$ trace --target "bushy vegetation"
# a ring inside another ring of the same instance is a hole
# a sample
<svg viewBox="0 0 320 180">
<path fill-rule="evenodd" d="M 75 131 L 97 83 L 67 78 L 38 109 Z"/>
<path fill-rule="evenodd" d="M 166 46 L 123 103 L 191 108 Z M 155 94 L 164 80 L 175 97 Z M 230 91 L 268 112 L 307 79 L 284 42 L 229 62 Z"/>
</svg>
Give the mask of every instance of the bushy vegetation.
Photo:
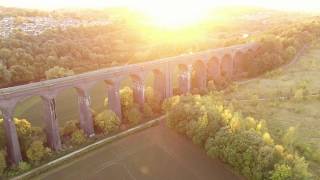
<svg viewBox="0 0 320 180">
<path fill-rule="evenodd" d="M 130 108 L 128 112 L 127 113 L 127 119 L 130 125 L 136 125 L 140 123 L 138 122 L 141 122 L 143 117 L 141 112 L 140 111 L 139 107 L 135 106 L 131 108 Z"/>
<path fill-rule="evenodd" d="M 22 119 L 14 118 L 14 122 L 16 127 L 19 140 L 22 153 L 22 155 L 28 159 L 27 155 L 26 154 L 27 150 L 31 147 L 32 143 L 36 141 L 43 143 L 41 144 L 46 144 L 46 137 L 42 129 L 36 127 L 32 127 L 29 121 L 25 119 Z M 5 147 L 6 142 L 5 138 L 4 131 L 3 119 L 0 119 L 0 126 L 1 124 L 2 128 L 0 128 L 1 141 L 0 143 L 1 147 Z"/>
<path fill-rule="evenodd" d="M 32 163 L 37 164 L 50 155 L 51 151 L 49 148 L 45 147 L 42 141 L 37 140 L 32 142 L 26 153 L 27 157 Z"/>
<path fill-rule="evenodd" d="M 6 175 L 10 177 L 13 176 L 23 173 L 31 169 L 33 167 L 30 164 L 24 161 L 20 162 L 17 166 L 13 167 L 11 167 L 9 172 L 8 170 L 6 173 Z"/>
<path fill-rule="evenodd" d="M 15 175 L 30 169 L 32 165 L 36 165 L 50 157 L 51 151 L 47 146 L 46 141 L 46 137 L 42 129 L 37 127 L 33 127 L 28 120 L 22 119 L 14 118 L 14 122 L 16 127 L 22 155 L 25 162 L 21 162 L 18 166 L 14 167 L 8 167 L 7 165 L 6 158 L 7 154 L 5 153 L 6 147 L 6 139 L 5 139 L 3 119 L 0 119 L 0 146 L 4 149 L 0 153 L 0 167 L 1 175 L 6 174 L 10 176 Z"/>
<path fill-rule="evenodd" d="M 80 129 L 80 125 L 78 121 L 72 120 L 68 121 L 67 121 L 61 131 L 61 132 L 63 139 L 70 138 L 73 132 L 78 131 L 76 130 Z"/>
<path fill-rule="evenodd" d="M 142 121 L 144 116 L 145 117 L 147 118 L 153 116 L 153 111 L 150 105 L 153 101 L 153 97 L 152 99 L 149 94 L 146 98 L 146 102 L 142 108 L 143 109 L 140 108 L 138 104 L 134 103 L 133 95 L 133 91 L 130 87 L 126 86 L 120 90 L 121 107 L 123 118 L 123 120 L 129 122 L 130 125 L 136 125 Z M 141 114 L 144 113 L 145 111 L 145 114 Z"/>
<path fill-rule="evenodd" d="M 62 140 L 64 144 L 70 145 L 76 147 L 82 144 L 87 141 L 87 138 L 84 132 L 80 127 L 80 125 L 79 121 L 70 120 L 72 121 L 67 121 L 61 131 Z"/>
<path fill-rule="evenodd" d="M 105 134 L 114 132 L 118 130 L 121 122 L 117 115 L 112 111 L 110 110 L 105 110 L 100 113 L 94 116 L 94 120 L 95 132 L 98 133 L 103 133 Z"/>
<path fill-rule="evenodd" d="M 152 114 L 156 113 L 160 113 L 162 112 L 161 105 L 161 99 L 159 94 L 155 92 L 153 88 L 149 86 L 145 88 L 145 103 L 147 107 L 146 108 L 150 107 L 152 111 Z"/>
<path fill-rule="evenodd" d="M 74 75 L 74 72 L 72 70 L 66 69 L 62 67 L 57 66 L 53 66 L 55 67 L 48 69 L 50 70 L 45 71 L 46 80 L 47 79 L 54 79 L 58 78 L 63 77 Z"/>
<path fill-rule="evenodd" d="M 7 168 L 6 159 L 6 152 L 3 150 L 1 150 L 0 153 L 0 176 L 5 172 L 3 171 Z"/>
<path fill-rule="evenodd" d="M 306 46 L 310 45 L 319 39 L 320 32 L 319 28 L 320 28 L 319 18 L 306 21 L 300 21 L 296 23 L 288 24 L 282 26 L 278 26 L 270 29 L 266 32 L 253 37 L 254 41 L 258 42 L 260 47 L 258 52 L 253 52 L 255 51 L 245 53 L 242 58 L 246 60 L 240 66 L 243 70 L 248 71 L 248 76 L 252 77 L 264 73 L 288 63 L 294 58 L 296 54 Z"/>
<path fill-rule="evenodd" d="M 166 122 L 169 127 L 174 129 L 183 134 L 186 134 L 195 143 L 204 147 L 208 155 L 212 157 L 218 158 L 226 162 L 241 174 L 250 179 L 271 179 L 275 180 L 290 179 L 296 180 L 305 179 L 310 179 L 311 175 L 308 169 L 308 165 L 305 160 L 296 153 L 278 143 L 271 137 L 264 121 L 258 121 L 251 117 L 243 117 L 239 112 L 233 112 L 231 107 L 227 107 L 213 95 L 203 96 L 196 96 L 176 96 L 169 99 L 163 104 L 167 114 L 167 118 Z"/>
<path fill-rule="evenodd" d="M 133 97 L 133 91 L 130 87 L 126 86 L 120 90 L 120 99 L 122 114 L 124 119 L 127 120 L 128 118 L 128 113 L 130 110 L 132 108 L 137 105 L 134 104 Z"/>
<path fill-rule="evenodd" d="M 87 139 L 85 134 L 83 130 L 82 129 L 78 129 L 72 133 L 70 141 L 73 145 L 80 145 L 84 143 L 84 141 L 85 143 Z"/>
</svg>

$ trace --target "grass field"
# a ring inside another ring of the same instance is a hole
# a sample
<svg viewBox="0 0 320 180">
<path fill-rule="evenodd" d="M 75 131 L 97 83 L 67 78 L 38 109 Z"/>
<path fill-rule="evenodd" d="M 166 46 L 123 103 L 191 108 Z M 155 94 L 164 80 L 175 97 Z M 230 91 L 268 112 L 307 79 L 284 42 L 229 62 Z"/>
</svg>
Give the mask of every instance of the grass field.
<svg viewBox="0 0 320 180">
<path fill-rule="evenodd" d="M 275 70 L 258 79 L 236 85 L 232 93 L 228 94 L 226 98 L 233 99 L 234 105 L 236 109 L 242 111 L 243 114 L 252 116 L 256 118 L 265 120 L 274 138 L 280 140 L 290 127 L 295 127 L 295 133 L 294 138 L 298 142 L 310 145 L 314 150 L 316 152 L 320 153 L 320 95 L 319 97 L 320 89 L 320 46 L 316 46 L 311 48 L 300 58 L 298 62 L 289 66 L 288 68 L 284 69 Z M 309 159 L 312 171 L 320 178 L 320 162 Z M 287 99 L 279 99 L 279 97 L 290 97 Z"/>
</svg>

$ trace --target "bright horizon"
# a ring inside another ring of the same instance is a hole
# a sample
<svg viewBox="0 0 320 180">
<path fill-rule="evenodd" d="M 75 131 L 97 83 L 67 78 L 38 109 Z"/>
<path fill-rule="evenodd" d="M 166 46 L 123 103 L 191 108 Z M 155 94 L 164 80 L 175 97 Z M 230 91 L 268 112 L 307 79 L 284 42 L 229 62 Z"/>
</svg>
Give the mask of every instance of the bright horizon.
<svg viewBox="0 0 320 180">
<path fill-rule="evenodd" d="M 222 2 L 206 0 L 189 1 L 183 0 L 158 0 L 154 1 L 144 0 L 81 0 L 73 1 L 59 0 L 49 1 L 51 2 L 40 0 L 0 0 L 0 6 L 13 7 L 25 8 L 38 9 L 46 9 L 46 10 L 70 8 L 96 8 L 117 7 L 121 6 L 122 7 L 136 8 L 141 9 L 141 8 L 145 9 L 149 7 L 153 7 L 159 5 L 162 7 L 165 5 L 168 6 L 175 4 L 183 5 L 182 8 L 186 5 L 192 5 L 193 8 L 197 6 L 204 6 L 209 8 L 221 6 L 237 5 L 252 6 L 262 7 L 274 9 L 286 10 L 303 11 L 307 11 L 320 12 L 320 4 L 319 0 L 270 0 L 266 1 L 254 0 L 243 0 L 240 2 L 236 0 L 225 0 Z"/>
<path fill-rule="evenodd" d="M 222 2 L 207 0 L 190 1 L 184 0 L 158 0 L 154 1 L 146 0 L 82 0 L 72 1 L 58 0 L 47 2 L 49 1 L 37 0 L 1 0 L 0 6 L 24 8 L 39 9 L 52 10 L 57 9 L 80 8 L 98 9 L 112 7 L 125 7 L 139 11 L 153 19 L 152 22 L 163 27 L 182 27 L 197 23 L 206 16 L 208 12 L 214 8 L 225 6 L 248 6 L 259 7 L 282 10 L 314 12 L 320 12 L 320 4 L 315 0 L 296 0 L 294 4 L 291 0 L 271 0 L 263 2 L 259 0 L 242 0 L 241 2 L 234 0 L 225 0 Z"/>
</svg>

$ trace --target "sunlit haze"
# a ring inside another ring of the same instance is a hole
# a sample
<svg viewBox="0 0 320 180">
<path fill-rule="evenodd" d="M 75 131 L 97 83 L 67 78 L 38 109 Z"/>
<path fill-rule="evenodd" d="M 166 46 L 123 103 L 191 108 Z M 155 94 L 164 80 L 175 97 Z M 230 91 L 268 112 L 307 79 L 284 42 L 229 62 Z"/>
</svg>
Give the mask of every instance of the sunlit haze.
<svg viewBox="0 0 320 180">
<path fill-rule="evenodd" d="M 126 7 L 137 10 L 147 15 L 152 18 L 155 24 L 163 26 L 178 27 L 194 23 L 205 16 L 209 9 L 215 8 L 221 6 L 227 6 L 234 5 L 247 6 L 245 5 L 285 10 L 310 11 L 315 12 L 320 9 L 318 0 L 298 0 L 294 2 L 287 0 L 277 0 L 261 1 L 245 0 L 240 2 L 231 0 L 219 1 L 200 0 L 196 1 L 168 0 L 155 1 L 143 0 L 110 0 L 106 1 L 96 0 L 85 0 L 71 1 L 57 0 L 53 1 L 33 0 L 26 1 L 22 0 L 5 0 L 0 2 L 0 5 L 5 6 L 27 8 L 48 9 L 81 8 L 95 8 L 118 7 Z"/>
<path fill-rule="evenodd" d="M 165 4 L 168 7 L 182 8 L 189 7 L 189 5 L 193 5 L 193 9 L 200 9 L 203 7 L 207 7 L 221 5 L 248 5 L 265 7 L 277 9 L 292 10 L 310 10 L 315 11 L 320 10 L 320 4 L 318 0 L 298 0 L 294 1 L 290 0 L 271 0 L 267 1 L 259 0 L 242 0 L 244 1 L 228 0 L 221 1 L 213 0 L 206 0 L 190 1 L 174 0 L 176 1 L 164 0 L 151 1 L 147 0 L 81 0 L 73 1 L 57 0 L 53 1 L 33 0 L 26 1 L 24 0 L 1 0 L 0 5 L 5 6 L 17 7 L 28 8 L 42 8 L 46 9 L 65 8 L 98 8 L 114 6 L 143 7 L 147 8 L 150 7 L 156 7 L 163 8 Z"/>
<path fill-rule="evenodd" d="M 155 1 L 143 0 L 81 0 L 73 1 L 57 0 L 53 1 L 33 0 L 1 0 L 0 5 L 5 6 L 28 8 L 54 9 L 59 8 L 100 8 L 116 6 L 123 6 L 137 8 L 145 8 L 145 9 L 158 7 L 158 9 L 163 9 L 164 14 L 167 10 L 162 8 L 166 7 L 168 8 L 185 9 L 183 8 L 200 9 L 200 10 L 204 7 L 209 8 L 207 7 L 226 5 L 247 5 L 263 7 L 286 10 L 294 10 L 315 11 L 320 10 L 320 4 L 318 0 L 274 0 L 263 1 L 257 0 L 244 0 L 240 1 L 232 0 L 217 1 L 203 0 L 193 1 L 171 0 L 159 0 Z"/>
</svg>

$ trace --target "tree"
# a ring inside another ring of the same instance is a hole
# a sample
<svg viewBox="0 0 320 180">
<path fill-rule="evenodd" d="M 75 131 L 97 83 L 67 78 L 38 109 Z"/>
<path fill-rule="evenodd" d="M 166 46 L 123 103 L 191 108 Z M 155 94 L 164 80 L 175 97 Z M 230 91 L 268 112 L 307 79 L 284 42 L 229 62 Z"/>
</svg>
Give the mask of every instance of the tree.
<svg viewBox="0 0 320 180">
<path fill-rule="evenodd" d="M 118 130 L 121 123 L 121 122 L 118 117 L 113 111 L 109 110 L 105 110 L 95 116 L 94 120 L 94 124 L 96 132 L 105 133 L 111 133 Z"/>
<path fill-rule="evenodd" d="M 4 82 L 7 83 L 11 81 L 11 77 L 12 77 L 11 73 L 7 68 L 7 67 L 2 64 L 0 64 L 0 82 Z"/>
<path fill-rule="evenodd" d="M 137 106 L 133 106 L 135 107 L 130 108 L 127 115 L 129 117 L 127 117 L 130 124 L 133 125 L 137 125 L 142 119 L 142 115 L 138 107 Z"/>
<path fill-rule="evenodd" d="M 1 150 L 0 153 L 0 176 L 2 176 L 5 169 L 7 167 L 6 162 L 5 154 L 6 154 L 4 150 Z"/>
<path fill-rule="evenodd" d="M 79 130 L 74 131 L 71 136 L 71 143 L 74 145 L 79 145 L 83 144 L 86 140 L 86 136 L 83 130 L 81 129 L 77 129 Z"/>
<path fill-rule="evenodd" d="M 292 172 L 291 168 L 288 165 L 284 164 L 277 164 L 275 165 L 275 169 L 272 173 L 271 180 L 289 180 L 293 179 Z"/>
<path fill-rule="evenodd" d="M 11 54 L 12 53 L 10 49 L 6 48 L 1 48 L 0 51 L 0 59 L 8 60 L 10 58 Z"/>
<path fill-rule="evenodd" d="M 38 140 L 33 142 L 32 142 L 26 153 L 28 159 L 32 162 L 36 164 L 37 164 L 42 160 L 47 157 L 50 153 L 51 152 L 49 148 L 44 147 L 43 142 L 42 142 Z"/>
<path fill-rule="evenodd" d="M 286 179 L 299 179 L 306 180 L 311 178 L 310 174 L 308 170 L 308 165 L 303 157 L 289 153 L 288 149 L 281 145 L 275 145 L 273 140 L 267 129 L 262 121 L 257 121 L 251 117 L 244 118 L 240 113 L 231 111 L 232 107 L 223 107 L 223 101 L 219 103 L 218 99 L 211 96 L 180 96 L 179 98 L 175 97 L 171 98 L 165 102 L 167 117 L 167 125 L 175 130 L 188 136 L 196 144 L 203 145 L 207 153 L 210 157 L 218 158 L 232 166 L 236 170 L 249 179 L 275 179 L 279 180 Z"/>
<path fill-rule="evenodd" d="M 54 79 L 64 77 L 70 76 L 75 74 L 74 73 L 72 70 L 66 69 L 62 67 L 57 66 L 53 66 L 55 67 L 51 68 L 45 72 L 46 78 L 49 79 Z"/>
<path fill-rule="evenodd" d="M 143 108 L 143 113 L 144 117 L 149 118 L 153 117 L 154 116 L 153 111 L 149 104 L 148 103 L 144 103 Z"/>
<path fill-rule="evenodd" d="M 73 134 L 72 133 L 79 129 L 79 122 L 77 121 L 70 120 L 72 121 L 67 121 L 64 126 L 62 130 L 62 135 L 65 137 L 69 137 Z"/>
<path fill-rule="evenodd" d="M 134 104 L 133 99 L 133 91 L 130 87 L 126 86 L 127 87 L 122 88 L 120 91 L 121 109 L 123 114 L 123 118 L 126 119 L 128 119 L 128 111 L 132 108 Z"/>
<path fill-rule="evenodd" d="M 34 79 L 34 75 L 32 71 L 30 71 L 28 67 L 23 66 L 19 65 L 13 65 L 15 66 L 11 66 L 10 69 L 9 69 L 12 75 L 12 82 L 15 83 L 23 83 L 31 81 Z"/>
<path fill-rule="evenodd" d="M 286 48 L 285 53 L 284 59 L 287 61 L 291 61 L 293 59 L 297 52 L 295 48 L 292 46 L 290 46 Z"/>
</svg>

